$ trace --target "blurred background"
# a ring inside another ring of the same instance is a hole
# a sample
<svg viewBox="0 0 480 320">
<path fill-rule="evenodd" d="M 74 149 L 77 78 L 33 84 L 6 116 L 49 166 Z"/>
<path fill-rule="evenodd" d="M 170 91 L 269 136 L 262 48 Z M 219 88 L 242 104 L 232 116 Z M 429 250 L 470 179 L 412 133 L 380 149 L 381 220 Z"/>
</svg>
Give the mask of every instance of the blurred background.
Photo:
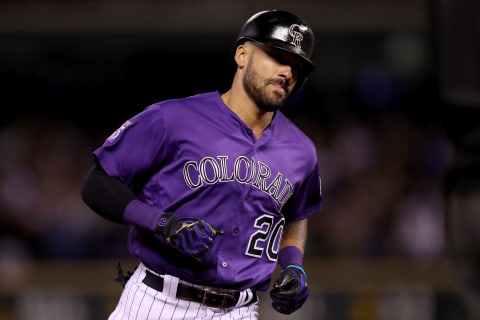
<svg viewBox="0 0 480 320">
<path fill-rule="evenodd" d="M 317 71 L 284 111 L 317 144 L 324 201 L 323 214 L 312 217 L 306 259 L 312 296 L 303 309 L 291 316 L 281 316 L 272 311 L 267 296 L 261 306 L 261 319 L 397 320 L 466 319 L 449 255 L 445 226 L 443 180 L 454 150 L 443 126 L 445 99 L 463 99 L 477 88 L 465 94 L 449 89 L 462 84 L 452 49 L 464 50 L 463 63 L 478 71 L 478 51 L 465 51 L 462 41 L 475 33 L 478 49 L 478 30 L 452 36 L 446 29 L 451 20 L 479 14 L 475 1 L 417 0 L 305 0 L 287 1 L 161 0 L 83 0 L 1 0 L 0 5 L 0 151 L 0 319 L 76 319 L 105 319 L 120 295 L 121 287 L 113 281 L 117 261 L 132 269 L 135 263 L 126 251 L 126 228 L 103 220 L 86 207 L 80 197 L 80 188 L 92 162 L 91 152 L 124 121 L 155 101 L 228 88 L 234 71 L 230 56 L 236 35 L 247 18 L 257 11 L 276 8 L 293 11 L 308 21 L 315 31 Z"/>
</svg>

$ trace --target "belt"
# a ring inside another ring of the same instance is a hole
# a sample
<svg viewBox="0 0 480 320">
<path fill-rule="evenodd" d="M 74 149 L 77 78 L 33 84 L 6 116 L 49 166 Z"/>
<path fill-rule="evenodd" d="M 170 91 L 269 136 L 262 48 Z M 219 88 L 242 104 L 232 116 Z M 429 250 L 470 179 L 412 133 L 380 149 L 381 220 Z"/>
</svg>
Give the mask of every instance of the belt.
<svg viewBox="0 0 480 320">
<path fill-rule="evenodd" d="M 178 299 L 186 300 L 196 302 L 208 307 L 222 309 L 229 309 L 235 307 L 239 300 L 241 292 L 230 290 L 211 288 L 199 288 L 185 283 L 179 282 L 176 295 Z M 158 291 L 163 291 L 164 281 L 163 277 L 158 276 L 146 269 L 146 275 L 143 281 L 144 284 Z M 254 303 L 257 299 L 255 291 L 254 296 L 249 303 Z"/>
</svg>

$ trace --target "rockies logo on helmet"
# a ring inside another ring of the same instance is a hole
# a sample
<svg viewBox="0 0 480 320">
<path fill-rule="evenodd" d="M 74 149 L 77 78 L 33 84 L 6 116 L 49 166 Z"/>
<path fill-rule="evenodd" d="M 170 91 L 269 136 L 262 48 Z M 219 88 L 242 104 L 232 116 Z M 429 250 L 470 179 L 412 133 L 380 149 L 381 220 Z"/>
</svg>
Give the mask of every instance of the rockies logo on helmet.
<svg viewBox="0 0 480 320">
<path fill-rule="evenodd" d="M 300 29 L 300 26 L 297 24 L 292 24 L 289 28 L 289 35 L 292 36 L 292 40 L 290 41 L 290 45 L 291 44 L 298 48 L 301 48 L 301 43 L 303 39 L 303 36 L 301 32 L 297 31 L 296 30 L 296 29 Z"/>
</svg>

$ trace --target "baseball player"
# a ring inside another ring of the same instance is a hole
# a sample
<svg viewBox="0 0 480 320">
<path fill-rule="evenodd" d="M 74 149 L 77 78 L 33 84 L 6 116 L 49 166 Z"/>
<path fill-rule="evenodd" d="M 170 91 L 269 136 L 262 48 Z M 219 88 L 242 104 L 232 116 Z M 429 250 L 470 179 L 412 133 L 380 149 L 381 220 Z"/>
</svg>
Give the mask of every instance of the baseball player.
<svg viewBox="0 0 480 320">
<path fill-rule="evenodd" d="M 313 32 L 303 19 L 289 12 L 277 10 L 255 13 L 242 27 L 234 48 L 233 58 L 237 66 L 230 89 L 225 92 L 211 92 L 154 103 L 127 121 L 107 138 L 102 146 L 93 151 L 95 165 L 86 178 L 82 190 L 82 198 L 91 209 L 107 219 L 129 225 L 128 251 L 139 260 L 138 266 L 125 280 L 125 285 L 117 306 L 109 316 L 109 320 L 130 319 L 258 319 L 258 291 L 270 291 L 273 308 L 284 314 L 292 313 L 302 306 L 308 297 L 307 275 L 302 265 L 307 233 L 307 218 L 321 210 L 320 180 L 315 146 L 305 134 L 279 111 L 289 95 L 299 90 L 314 69 L 312 58 L 314 43 Z M 281 269 L 278 278 L 272 281 L 271 277 L 278 262 Z"/>
</svg>

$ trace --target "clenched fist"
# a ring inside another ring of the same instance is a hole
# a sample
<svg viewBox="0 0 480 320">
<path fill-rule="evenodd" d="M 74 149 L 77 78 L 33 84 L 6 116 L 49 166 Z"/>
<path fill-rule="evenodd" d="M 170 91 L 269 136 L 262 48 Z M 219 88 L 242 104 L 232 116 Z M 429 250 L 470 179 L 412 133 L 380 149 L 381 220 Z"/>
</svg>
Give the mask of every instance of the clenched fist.
<svg viewBox="0 0 480 320">
<path fill-rule="evenodd" d="M 203 220 L 192 217 L 178 217 L 171 213 L 165 213 L 160 218 L 156 229 L 156 233 L 160 234 L 171 246 L 183 253 L 191 256 L 198 261 L 203 260 L 215 236 L 223 234 L 223 230 L 218 230 Z"/>
<path fill-rule="evenodd" d="M 288 266 L 282 270 L 278 278 L 274 283 L 273 288 L 270 292 L 270 295 L 273 301 L 272 304 L 273 308 L 279 312 L 285 314 L 290 314 L 299 309 L 304 304 L 308 297 L 309 292 L 306 280 L 306 274 L 302 266 L 294 264 Z"/>
</svg>

